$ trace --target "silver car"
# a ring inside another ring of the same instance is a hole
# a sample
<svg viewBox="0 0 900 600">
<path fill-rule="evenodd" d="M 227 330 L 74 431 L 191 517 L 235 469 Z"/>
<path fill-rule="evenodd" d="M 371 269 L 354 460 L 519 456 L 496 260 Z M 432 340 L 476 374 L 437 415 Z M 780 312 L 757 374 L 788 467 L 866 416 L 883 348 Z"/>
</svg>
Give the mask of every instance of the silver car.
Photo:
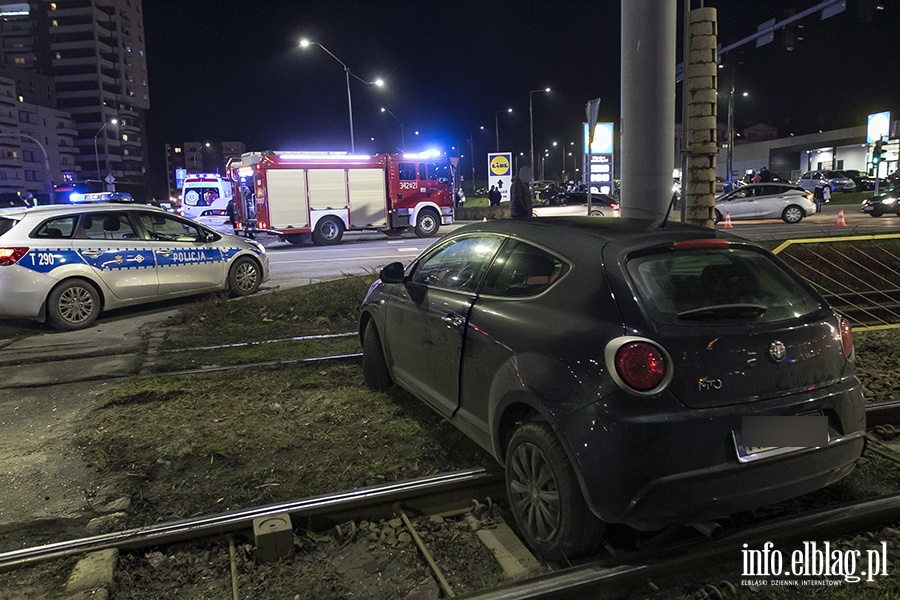
<svg viewBox="0 0 900 600">
<path fill-rule="evenodd" d="M 844 172 L 835 170 L 825 171 L 818 170 L 804 173 L 797 182 L 804 190 L 813 191 L 818 185 L 829 186 L 832 192 L 851 192 L 856 191 L 856 183 Z"/>
<path fill-rule="evenodd" d="M 44 206 L 25 209 L 8 209 L 0 212 L 0 316 L 48 321 L 58 329 L 73 330 L 88 327 L 96 320 L 101 311 L 164 299 L 223 290 L 235 295 L 253 294 L 268 277 L 268 260 L 263 246 L 251 240 L 220 234 L 194 222 L 154 207 L 110 204 Z"/>
<path fill-rule="evenodd" d="M 732 219 L 765 219 L 780 218 L 788 223 L 798 223 L 808 214 L 815 212 L 815 204 L 812 199 L 812 194 L 795 185 L 778 183 L 761 183 L 744 185 L 730 192 L 717 197 L 715 203 L 715 223 L 725 220 L 726 213 Z"/>
</svg>

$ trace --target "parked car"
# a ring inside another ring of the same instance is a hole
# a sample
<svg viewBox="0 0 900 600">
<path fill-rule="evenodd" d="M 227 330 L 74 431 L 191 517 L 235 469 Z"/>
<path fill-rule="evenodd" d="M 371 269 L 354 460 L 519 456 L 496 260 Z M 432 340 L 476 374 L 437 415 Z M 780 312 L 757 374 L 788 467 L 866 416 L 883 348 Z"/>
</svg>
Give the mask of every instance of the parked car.
<svg viewBox="0 0 900 600">
<path fill-rule="evenodd" d="M 268 260 L 263 246 L 253 241 L 217 233 L 192 221 L 151 206 L 107 203 L 100 204 L 43 206 L 27 209 L 6 210 L 0 213 L 0 318 L 17 317 L 49 322 L 58 329 L 73 330 L 88 327 L 96 320 L 101 311 L 180 296 L 224 290 L 236 295 L 253 294 L 268 277 Z"/>
<path fill-rule="evenodd" d="M 539 201 L 547 200 L 560 193 L 560 186 L 556 182 L 550 181 L 534 181 L 532 188 L 533 199 Z"/>
<path fill-rule="evenodd" d="M 716 198 L 715 223 L 723 221 L 727 212 L 731 219 L 766 219 L 779 218 L 788 223 L 798 223 L 808 214 L 815 212 L 815 204 L 812 198 L 812 193 L 792 184 L 779 183 L 747 184 L 737 189 Z"/>
<path fill-rule="evenodd" d="M 462 227 L 433 245 L 404 269 L 400 262 L 386 265 L 362 302 L 360 322 L 364 380 L 371 389 L 384 390 L 396 383 L 426 403 L 505 466 L 507 493 L 518 530 L 534 551 L 549 560 L 561 561 L 592 550 L 601 540 L 605 522 L 653 529 L 669 523 L 697 523 L 789 499 L 826 486 L 850 473 L 865 444 L 865 412 L 860 383 L 855 376 L 851 326 L 811 287 L 768 251 L 727 233 L 671 222 L 664 228 L 651 220 L 560 217 L 482 222 Z M 796 432 L 805 416 L 816 417 L 821 445 L 789 443 L 751 445 L 744 440 L 745 417 L 780 417 L 778 424 Z"/>
<path fill-rule="evenodd" d="M 848 177 L 852 179 L 856 185 L 856 191 L 867 191 L 875 189 L 876 177 L 871 176 L 864 172 L 857 170 L 843 170 L 842 172 Z M 885 183 L 885 179 L 880 179 L 879 186 L 883 186 Z"/>
<path fill-rule="evenodd" d="M 812 171 L 804 173 L 798 181 L 798 185 L 809 191 L 813 191 L 819 182 L 830 187 L 832 192 L 852 192 L 856 190 L 856 183 L 842 171 L 835 171 Z"/>
<path fill-rule="evenodd" d="M 586 216 L 619 217 L 619 204 L 610 195 L 595 193 L 591 193 L 591 207 L 589 215 L 587 205 L 588 196 L 587 192 L 563 192 L 533 207 L 534 214 L 539 217 L 550 216 Z"/>
</svg>

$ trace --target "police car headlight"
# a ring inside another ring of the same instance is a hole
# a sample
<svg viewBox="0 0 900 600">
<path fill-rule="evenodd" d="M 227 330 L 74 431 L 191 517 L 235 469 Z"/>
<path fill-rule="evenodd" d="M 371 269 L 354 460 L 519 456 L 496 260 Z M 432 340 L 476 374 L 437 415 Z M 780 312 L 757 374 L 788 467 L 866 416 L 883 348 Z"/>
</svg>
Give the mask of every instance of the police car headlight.
<svg viewBox="0 0 900 600">
<path fill-rule="evenodd" d="M 259 252 L 259 253 L 264 254 L 266 253 L 266 248 L 260 243 L 253 240 L 248 240 L 248 243 L 254 246 Z"/>
</svg>

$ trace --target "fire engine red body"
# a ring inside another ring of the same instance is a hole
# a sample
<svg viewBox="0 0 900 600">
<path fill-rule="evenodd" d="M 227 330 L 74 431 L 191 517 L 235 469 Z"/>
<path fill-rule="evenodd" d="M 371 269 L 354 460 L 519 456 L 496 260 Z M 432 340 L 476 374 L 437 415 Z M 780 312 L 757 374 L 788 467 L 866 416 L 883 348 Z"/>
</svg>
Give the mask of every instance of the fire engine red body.
<svg viewBox="0 0 900 600">
<path fill-rule="evenodd" d="M 421 237 L 433 236 L 441 224 L 450 224 L 453 219 L 453 187 L 450 163 L 446 159 L 417 155 L 386 154 L 371 156 L 352 156 L 321 153 L 248 153 L 228 164 L 229 175 L 235 183 L 235 231 L 245 235 L 267 233 L 299 245 L 310 240 L 319 245 L 337 244 L 346 230 L 381 230 L 388 234 L 412 229 Z"/>
</svg>

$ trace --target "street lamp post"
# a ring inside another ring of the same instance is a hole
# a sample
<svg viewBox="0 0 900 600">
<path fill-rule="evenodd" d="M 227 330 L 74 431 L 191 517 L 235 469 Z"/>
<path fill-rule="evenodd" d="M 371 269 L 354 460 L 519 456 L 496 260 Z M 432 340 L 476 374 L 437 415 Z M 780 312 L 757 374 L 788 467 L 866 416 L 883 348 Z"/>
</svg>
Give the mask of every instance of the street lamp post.
<svg viewBox="0 0 900 600">
<path fill-rule="evenodd" d="M 380 87 L 384 85 L 383 79 L 377 79 L 373 81 L 368 81 L 363 79 L 352 73 L 347 65 L 321 44 L 316 42 L 303 39 L 299 42 L 301 47 L 306 48 L 312 44 L 319 46 L 325 52 L 339 63 L 343 68 L 345 73 L 348 102 L 348 107 L 350 130 L 351 154 L 355 154 L 355 143 L 353 125 L 352 100 L 351 96 L 350 79 L 351 75 L 360 81 L 369 85 L 375 85 Z"/>
<path fill-rule="evenodd" d="M 94 143 L 96 166 L 98 179 L 102 179 L 102 176 L 100 166 L 98 144 L 98 137 L 109 124 L 114 126 L 118 124 L 118 120 L 114 118 L 104 123 L 94 136 Z M 107 166 L 106 169 L 108 172 L 108 147 L 105 142 L 104 147 L 105 162 Z"/>
<path fill-rule="evenodd" d="M 530 153 L 531 167 L 534 168 L 534 146 L 533 123 L 533 94 L 539 92 L 549 93 L 551 88 L 547 87 L 543 89 L 533 90 L 529 91 L 529 107 L 530 129 Z"/>
<path fill-rule="evenodd" d="M 513 108 L 509 108 L 504 111 L 495 111 L 495 126 L 496 148 L 496 152 L 500 152 L 499 137 L 499 114 L 502 112 L 513 113 Z"/>
<path fill-rule="evenodd" d="M 400 126 L 401 136 L 401 146 L 400 148 L 401 152 L 405 152 L 405 148 L 404 125 L 391 111 L 383 107 L 382 106 L 381 112 L 389 114 L 393 118 L 397 121 Z"/>
</svg>

